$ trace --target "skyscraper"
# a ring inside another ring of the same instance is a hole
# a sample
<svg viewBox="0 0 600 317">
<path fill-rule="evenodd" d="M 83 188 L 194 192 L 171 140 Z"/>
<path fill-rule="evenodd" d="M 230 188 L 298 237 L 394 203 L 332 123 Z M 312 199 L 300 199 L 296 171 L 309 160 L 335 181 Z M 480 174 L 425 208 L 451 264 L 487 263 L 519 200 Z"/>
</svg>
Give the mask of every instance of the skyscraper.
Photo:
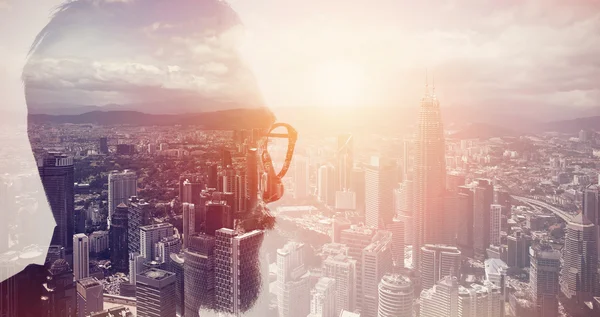
<svg viewBox="0 0 600 317">
<path fill-rule="evenodd" d="M 213 201 L 206 202 L 205 209 L 206 207 L 205 222 L 205 233 L 211 235 L 215 235 L 215 231 L 222 228 L 226 228 L 233 229 L 234 222 L 233 215 L 231 208 L 225 201 Z"/>
<path fill-rule="evenodd" d="M 359 214 L 363 215 L 365 208 L 365 173 L 364 169 L 360 168 L 354 168 L 352 171 L 351 182 L 351 186 L 350 190 L 356 194 L 356 209 Z"/>
<path fill-rule="evenodd" d="M 371 160 L 371 165 L 365 168 L 365 225 L 375 228 L 385 228 L 386 225 L 391 223 L 394 216 L 394 210 L 393 191 L 397 181 L 395 174 L 396 168 L 390 161 L 381 158 L 373 157 Z"/>
<path fill-rule="evenodd" d="M 105 137 L 101 137 L 99 140 L 99 153 L 102 154 L 108 154 L 109 152 L 108 143 L 108 139 Z"/>
<path fill-rule="evenodd" d="M 461 252 L 455 247 L 443 245 L 426 245 L 421 248 L 421 265 L 420 269 L 421 275 L 421 283 L 422 289 L 428 289 L 432 287 L 441 279 L 447 276 L 459 276 L 460 268 L 460 260 Z"/>
<path fill-rule="evenodd" d="M 531 244 L 531 237 L 525 235 L 521 232 L 516 232 L 512 235 L 507 237 L 507 262 L 506 262 L 509 267 L 513 267 L 524 268 L 529 266 L 529 255 L 528 251 Z"/>
<path fill-rule="evenodd" d="M 335 304 L 335 285 L 336 281 L 334 279 L 326 277 L 321 277 L 318 281 L 313 290 L 311 290 L 310 313 L 307 317 L 337 317 L 340 315 L 336 313 Z"/>
<path fill-rule="evenodd" d="M 117 271 L 126 273 L 128 270 L 128 215 L 129 209 L 126 204 L 122 203 L 117 206 L 112 218 L 110 231 L 110 240 L 109 238 L 112 265 Z"/>
<path fill-rule="evenodd" d="M 440 280 L 432 287 L 428 289 L 424 289 L 421 293 L 420 317 L 438 317 L 443 316 L 454 317 L 458 317 L 458 297 L 459 285 L 456 277 L 447 276 Z"/>
<path fill-rule="evenodd" d="M 375 233 L 373 230 L 365 227 L 361 227 L 354 225 L 347 229 L 342 231 L 341 236 L 341 243 L 346 245 L 348 248 L 348 255 L 356 261 L 356 271 L 355 302 L 354 300 L 355 309 L 361 309 L 363 297 L 362 290 L 362 250 L 366 247 L 373 241 L 373 237 Z"/>
<path fill-rule="evenodd" d="M 333 165 L 329 164 L 322 166 L 318 169 L 317 178 L 317 193 L 319 201 L 320 201 L 330 206 L 335 206 L 335 192 L 335 169 Z"/>
<path fill-rule="evenodd" d="M 309 163 L 306 157 L 300 156 L 295 156 L 294 159 L 294 198 L 298 199 L 302 199 L 307 197 L 309 193 Z"/>
<path fill-rule="evenodd" d="M 43 291 L 42 300 L 47 302 L 46 309 L 43 308 L 44 316 L 53 317 L 76 317 L 76 285 L 73 279 L 73 273 L 68 264 L 64 259 L 59 259 L 53 262 L 48 272 L 46 283 L 43 284 Z M 1 316 L 18 316 L 16 315 L 6 314 Z"/>
<path fill-rule="evenodd" d="M 140 227 L 143 226 L 151 224 L 151 214 L 149 209 L 149 205 L 144 199 L 138 199 L 135 195 L 129 199 L 128 227 L 128 253 L 140 252 Z"/>
<path fill-rule="evenodd" d="M 582 212 L 568 222 L 566 229 L 565 244 L 563 251 L 563 263 L 561 275 L 561 289 L 567 298 L 573 299 L 577 302 L 589 301 L 593 295 L 594 290 L 596 283 L 598 263 L 596 232 L 597 228 Z"/>
<path fill-rule="evenodd" d="M 163 238 L 174 235 L 173 225 L 166 223 L 158 223 L 160 224 L 149 225 L 140 227 L 140 254 L 144 257 L 146 261 L 153 261 L 157 259 L 156 244 Z"/>
<path fill-rule="evenodd" d="M 209 235 L 203 234 L 195 234 L 190 237 L 189 246 L 184 252 L 184 298 L 185 316 L 197 316 L 200 309 L 215 309 L 215 283 L 216 279 L 215 262 L 215 237 Z"/>
<path fill-rule="evenodd" d="M 182 203 L 186 203 L 197 204 L 199 199 L 200 192 L 204 189 L 204 185 L 198 177 L 191 177 L 185 179 L 181 184 L 181 190 L 180 199 Z"/>
<path fill-rule="evenodd" d="M 256 230 L 238 235 L 234 230 L 224 228 L 218 230 L 215 234 L 215 292 L 216 308 L 220 311 L 231 314 L 240 314 L 250 309 L 256 301 L 261 285 L 261 276 L 259 258 L 259 250 L 264 236 L 264 232 L 260 230 Z"/>
<path fill-rule="evenodd" d="M 85 278 L 89 276 L 89 243 L 87 235 L 83 234 L 75 234 L 73 237 L 74 253 L 73 262 L 74 276 L 75 280 L 79 280 Z"/>
<path fill-rule="evenodd" d="M 177 254 L 181 251 L 182 243 L 181 238 L 177 235 L 172 235 L 161 238 L 155 245 L 155 258 L 158 263 L 163 264 L 168 263 L 170 258 L 170 254 L 174 253 Z"/>
<path fill-rule="evenodd" d="M 195 231 L 195 204 L 184 203 L 182 204 L 183 224 L 183 249 L 187 248 L 190 235 L 192 233 Z"/>
<path fill-rule="evenodd" d="M 502 212 L 503 206 L 494 204 L 490 206 L 490 245 L 500 245 L 501 233 L 501 226 Z"/>
<path fill-rule="evenodd" d="M 246 162 L 246 180 L 247 184 L 246 191 L 248 201 L 247 210 L 253 210 L 256 208 L 257 204 L 259 180 L 258 161 L 258 153 L 256 148 L 250 148 L 247 153 Z"/>
<path fill-rule="evenodd" d="M 379 231 L 374 238 L 372 243 L 363 249 L 362 254 L 362 292 L 363 298 L 362 303 L 361 316 L 368 317 L 377 317 L 379 297 L 378 286 L 380 281 L 385 274 L 392 272 L 393 264 L 391 248 L 392 237 L 392 233 L 387 231 Z"/>
<path fill-rule="evenodd" d="M 277 250 L 277 298 L 279 313 L 279 317 L 299 317 L 308 315 L 310 312 L 310 296 L 309 273 L 304 265 L 304 244 L 293 242 L 289 242 L 282 248 Z"/>
<path fill-rule="evenodd" d="M 488 282 L 484 282 L 484 285 L 472 284 L 468 287 L 459 286 L 458 293 L 458 298 L 457 317 L 504 317 L 504 309 L 503 311 L 504 301 L 500 288 Z"/>
<path fill-rule="evenodd" d="M 405 244 L 405 221 L 397 218 L 394 218 L 391 224 L 386 225 L 386 229 L 392 233 L 392 237 L 391 248 L 393 261 L 395 266 L 400 268 L 404 268 Z"/>
<path fill-rule="evenodd" d="M 138 275 L 136 281 L 136 298 L 137 316 L 141 317 L 176 316 L 176 291 L 175 286 L 176 278 L 174 273 L 154 268 L 143 271 Z"/>
<path fill-rule="evenodd" d="M 553 250 L 551 246 L 547 244 L 536 244 L 530 248 L 531 267 L 530 272 L 529 283 L 532 294 L 531 295 L 535 305 L 537 313 L 539 317 L 558 317 L 558 298 L 560 290 L 559 282 L 560 270 L 561 265 L 560 261 L 561 253 L 557 250 Z"/>
<path fill-rule="evenodd" d="M 120 203 L 128 203 L 130 197 L 137 195 L 137 176 L 134 171 L 124 170 L 123 172 L 115 171 L 110 172 L 108 178 L 109 187 L 108 196 L 108 208 L 109 214 L 108 219 L 111 220 L 113 212 Z"/>
<path fill-rule="evenodd" d="M 340 312 L 342 310 L 353 311 L 355 307 L 356 264 L 356 260 L 353 259 L 344 254 L 329 255 L 323 263 L 323 275 L 335 280 L 335 297 L 336 317 Z"/>
<path fill-rule="evenodd" d="M 97 278 L 93 277 L 88 277 L 77 281 L 77 309 L 78 317 L 85 317 L 94 312 L 103 311 L 103 287 Z"/>
<path fill-rule="evenodd" d="M 493 187 L 490 180 L 482 179 L 477 179 L 475 187 L 473 189 L 474 193 L 473 198 L 474 205 L 473 214 L 473 242 L 475 254 L 481 256 L 485 256 L 486 249 L 490 246 L 490 206 L 492 205 L 494 196 Z"/>
<path fill-rule="evenodd" d="M 457 210 L 458 212 L 456 221 L 457 227 L 457 245 L 461 251 L 461 253 L 467 256 L 473 256 L 473 205 L 474 207 L 473 198 L 473 191 L 467 186 L 459 186 L 457 196 Z"/>
<path fill-rule="evenodd" d="M 38 161 L 38 171 L 51 209 L 56 222 L 56 226 L 52 237 L 51 244 L 63 246 L 69 259 L 72 255 L 73 245 L 74 223 L 73 219 L 74 209 L 74 176 L 73 157 L 51 151 Z"/>
<path fill-rule="evenodd" d="M 439 102 L 435 94 L 435 90 L 430 94 L 427 84 L 425 94 L 421 101 L 418 122 L 418 130 L 414 145 L 415 149 L 414 154 L 414 230 L 413 250 L 420 250 L 424 244 L 438 243 L 438 233 L 442 231 L 442 199 L 445 189 L 446 172 L 445 167 L 445 147 L 443 127 Z M 413 257 L 413 267 L 420 268 L 420 253 L 416 251 Z"/>
<path fill-rule="evenodd" d="M 336 153 L 337 164 L 336 169 L 337 173 L 336 190 L 342 191 L 350 189 L 351 185 L 352 169 L 353 169 L 354 159 L 353 155 L 354 149 L 354 137 L 350 134 L 344 134 L 338 136 L 337 150 Z"/>
<path fill-rule="evenodd" d="M 378 287 L 379 297 L 378 312 L 377 317 L 413 317 L 413 309 L 414 291 L 412 283 L 408 277 L 396 274 L 386 274 L 381 280 Z"/>
<path fill-rule="evenodd" d="M 184 297 L 185 291 L 184 285 L 185 277 L 185 269 L 184 271 L 185 263 L 185 254 L 182 252 L 178 254 L 174 253 L 170 254 L 170 261 L 168 267 L 169 267 L 168 271 L 175 273 L 176 279 L 176 309 L 178 315 L 183 316 L 185 311 Z"/>
<path fill-rule="evenodd" d="M 412 170 L 411 161 L 411 151 L 413 143 L 413 140 L 407 139 L 403 140 L 402 162 L 401 166 L 402 170 L 403 181 L 405 181 L 411 179 L 412 173 L 411 168 Z"/>
</svg>

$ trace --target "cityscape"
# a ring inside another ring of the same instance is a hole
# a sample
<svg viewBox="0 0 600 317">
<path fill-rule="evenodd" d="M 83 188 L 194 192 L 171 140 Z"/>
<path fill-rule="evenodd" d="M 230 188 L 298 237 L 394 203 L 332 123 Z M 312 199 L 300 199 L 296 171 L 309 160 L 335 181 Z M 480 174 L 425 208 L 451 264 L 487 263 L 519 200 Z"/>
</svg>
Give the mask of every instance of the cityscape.
<svg viewBox="0 0 600 317">
<path fill-rule="evenodd" d="M 374 7 L 348 1 L 347 7 L 322 5 L 326 14 L 292 27 L 301 13 L 297 3 L 265 5 L 209 0 L 73 0 L 58 5 L 46 26 L 34 38 L 20 73 L 26 111 L 0 108 L 0 299 L 0 317 L 549 317 L 600 317 L 600 118 L 597 83 L 583 77 L 598 66 L 582 57 L 547 45 L 528 51 L 534 37 L 527 33 L 509 41 L 522 17 L 511 8 L 487 4 L 491 11 L 513 12 L 482 23 L 475 15 L 487 10 L 486 5 L 469 3 L 473 12 L 451 1 L 438 10 L 434 4 L 412 7 L 404 2 L 402 13 L 373 15 Z M 563 27 L 580 18 L 579 31 L 592 37 L 589 24 L 600 26 L 600 14 L 586 20 L 593 8 L 564 5 L 565 15 L 546 12 L 533 2 L 522 7 L 532 24 L 558 20 Z M 251 70 L 238 45 L 241 24 L 250 28 L 250 43 L 259 53 Z M 499 26 L 511 29 L 496 38 L 503 46 L 477 46 L 490 35 L 481 30 Z M 572 42 L 587 36 L 564 37 L 557 32 L 536 40 L 552 39 L 572 47 L 593 48 Z M 430 19 L 433 37 L 419 37 L 421 14 Z M 281 19 L 290 21 L 282 34 L 271 25 L 265 38 L 264 26 Z M 402 29 L 385 19 L 412 26 L 391 36 L 379 28 Z M 470 18 L 473 25 L 463 34 L 454 33 Z M 0 0 L 0 18 L 5 7 L 18 4 Z M 322 23 L 318 32 L 303 23 Z M 293 44 L 310 48 L 291 53 Z M 553 86 L 542 79 L 566 80 Z M 579 64 L 590 66 L 586 72 L 575 70 Z M 537 59 L 541 47 L 547 56 Z"/>
</svg>

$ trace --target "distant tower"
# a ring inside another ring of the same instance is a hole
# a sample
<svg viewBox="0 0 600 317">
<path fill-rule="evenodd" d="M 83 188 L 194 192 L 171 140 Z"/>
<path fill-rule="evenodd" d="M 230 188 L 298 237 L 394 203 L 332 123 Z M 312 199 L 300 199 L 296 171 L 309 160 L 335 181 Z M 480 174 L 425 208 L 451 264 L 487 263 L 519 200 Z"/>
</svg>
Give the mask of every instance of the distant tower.
<svg viewBox="0 0 600 317">
<path fill-rule="evenodd" d="M 117 206 L 122 203 L 128 203 L 129 198 L 137 195 L 137 176 L 135 172 L 128 170 L 124 170 L 123 172 L 115 171 L 110 172 L 108 179 L 109 186 L 108 199 L 109 223 Z"/>
<path fill-rule="evenodd" d="M 598 264 L 597 245 L 597 229 L 594 225 L 584 214 L 580 213 L 568 222 L 566 230 L 565 243 L 563 251 L 563 263 L 561 275 L 561 289 L 567 298 L 573 298 L 578 302 L 582 302 L 591 300 L 596 282 Z"/>
<path fill-rule="evenodd" d="M 122 203 L 117 206 L 112 218 L 110 232 L 109 230 L 110 237 L 109 241 L 111 254 L 111 264 L 119 272 L 128 273 L 128 217 L 129 209 L 126 204 Z"/>
<path fill-rule="evenodd" d="M 553 250 L 551 246 L 546 244 L 539 244 L 531 247 L 530 252 L 531 264 L 529 285 L 532 293 L 532 297 L 539 317 L 558 317 L 558 298 L 560 290 L 559 282 L 560 270 L 561 265 L 560 261 L 561 253 L 557 250 Z"/>
<path fill-rule="evenodd" d="M 200 309 L 210 310 L 215 308 L 215 255 L 214 251 L 215 247 L 215 237 L 209 235 L 203 234 L 195 234 L 190 237 L 189 246 L 184 252 L 184 284 L 184 315 L 192 317 L 197 316 Z"/>
<path fill-rule="evenodd" d="M 109 152 L 108 143 L 108 139 L 105 137 L 101 137 L 99 140 L 99 153 L 102 154 L 108 154 Z"/>
<path fill-rule="evenodd" d="M 302 199 L 307 197 L 309 192 L 309 165 L 308 161 L 305 157 L 299 156 L 294 156 L 294 198 L 298 199 Z"/>
<path fill-rule="evenodd" d="M 494 204 L 490 206 L 490 245 L 494 245 L 496 246 L 500 245 L 501 233 L 501 227 L 502 211 L 503 207 L 500 205 L 496 205 Z"/>
<path fill-rule="evenodd" d="M 335 192 L 335 167 L 330 164 L 321 166 L 318 170 L 317 181 L 317 193 L 319 201 L 323 202 L 329 206 L 335 206 Z"/>
<path fill-rule="evenodd" d="M 156 244 L 162 239 L 166 237 L 172 236 L 174 233 L 173 225 L 166 223 L 158 223 L 160 224 L 149 225 L 140 227 L 140 254 L 144 257 L 146 261 L 153 261 L 157 259 Z"/>
<path fill-rule="evenodd" d="M 74 172 L 73 157 L 51 151 L 38 161 L 38 169 L 44 190 L 53 214 L 56 224 L 52 238 L 51 245 L 59 245 L 64 247 L 68 258 L 72 256 L 73 247 L 74 221 L 73 217 L 74 203 Z"/>
<path fill-rule="evenodd" d="M 456 247 L 441 245 L 426 245 L 421 248 L 421 265 L 420 269 L 421 275 L 421 283 L 422 289 L 428 289 L 432 287 L 441 279 L 447 276 L 457 276 L 460 271 L 460 261 L 461 253 Z"/>
<path fill-rule="evenodd" d="M 413 317 L 413 312 L 414 290 L 411 280 L 407 277 L 395 274 L 386 274 L 381 280 L 378 287 L 379 297 L 378 312 L 377 317 Z"/>
<path fill-rule="evenodd" d="M 140 227 L 143 226 L 151 224 L 151 213 L 149 208 L 150 206 L 147 202 L 134 196 L 129 199 L 128 227 L 128 253 L 140 252 Z"/>
<path fill-rule="evenodd" d="M 310 313 L 307 317 L 337 317 L 340 315 L 336 313 L 335 300 L 335 280 L 331 278 L 325 277 L 321 277 L 318 281 L 314 288 L 311 292 Z"/>
<path fill-rule="evenodd" d="M 392 271 L 393 264 L 391 248 L 392 236 L 391 232 L 380 230 L 376 235 L 372 243 L 363 249 L 362 254 L 362 297 L 363 295 L 361 315 L 368 317 L 370 316 L 374 317 L 377 316 L 379 298 L 378 287 L 379 282 L 384 275 Z"/>
<path fill-rule="evenodd" d="M 336 309 L 335 316 L 338 316 L 341 310 L 354 311 L 356 276 L 356 260 L 353 259 L 342 253 L 343 254 L 331 255 L 323 262 L 323 275 L 335 280 L 335 305 Z"/>
<path fill-rule="evenodd" d="M 103 310 L 103 286 L 97 278 L 93 277 L 88 277 L 77 281 L 77 309 L 78 317 L 85 317 L 94 312 L 98 312 Z"/>
<path fill-rule="evenodd" d="M 416 138 L 414 142 L 414 172 L 413 176 L 414 186 L 414 237 L 413 250 L 420 250 L 424 244 L 439 243 L 438 234 L 443 231 L 443 216 L 441 212 L 443 204 L 442 199 L 445 189 L 446 170 L 445 165 L 445 150 L 444 133 L 439 102 L 434 93 L 430 93 L 427 84 L 425 94 L 421 101 L 418 122 L 418 129 Z M 413 267 L 420 267 L 420 255 L 418 251 L 413 256 Z"/>
<path fill-rule="evenodd" d="M 420 317 L 438 317 L 443 316 L 454 317 L 458 317 L 458 296 L 459 286 L 457 278 L 455 277 L 446 276 L 435 284 L 435 286 L 428 289 L 424 289 L 421 293 Z"/>
<path fill-rule="evenodd" d="M 356 226 L 352 226 L 352 227 L 341 232 L 341 243 L 346 245 L 348 248 L 348 256 L 349 256 L 356 260 L 356 270 L 355 299 L 354 301 L 355 309 L 362 309 L 363 291 L 362 267 L 363 265 L 362 258 L 362 250 L 372 242 L 375 234 L 374 230 L 368 228 Z"/>
<path fill-rule="evenodd" d="M 77 234 L 73 236 L 74 254 L 73 266 L 74 270 L 74 276 L 75 280 L 79 280 L 85 278 L 89 276 L 89 243 L 87 235 L 83 234 Z"/>
<path fill-rule="evenodd" d="M 246 179 L 247 183 L 248 207 L 249 210 L 253 210 L 257 207 L 258 191 L 259 182 L 258 167 L 258 153 L 256 148 L 252 148 L 248 150 L 246 161 Z"/>
<path fill-rule="evenodd" d="M 372 158 L 371 165 L 365 168 L 365 193 L 366 197 L 365 212 L 365 224 L 370 227 L 383 229 L 386 225 L 391 223 L 394 216 L 393 201 L 393 192 L 396 181 L 395 175 L 396 167 L 388 161 L 376 157 Z"/>
<path fill-rule="evenodd" d="M 142 317 L 169 316 L 176 316 L 176 290 L 175 288 L 176 278 L 174 273 L 158 269 L 149 269 L 137 275 L 136 284 L 136 298 L 137 316 Z"/>
<path fill-rule="evenodd" d="M 283 248 L 277 250 L 277 299 L 280 317 L 302 317 L 308 315 L 310 311 L 310 296 L 309 274 L 304 265 L 304 245 L 299 243 L 289 242 Z"/>
<path fill-rule="evenodd" d="M 338 136 L 337 152 L 336 153 L 337 164 L 336 168 L 337 174 L 336 190 L 340 191 L 349 190 L 351 186 L 351 179 L 354 159 L 353 155 L 354 149 L 354 137 L 350 134 L 344 134 Z"/>
<path fill-rule="evenodd" d="M 351 176 L 351 185 L 350 190 L 356 194 L 356 209 L 359 214 L 362 215 L 364 214 L 365 206 L 365 173 L 364 169 L 360 168 L 353 168 Z"/>
<path fill-rule="evenodd" d="M 185 263 L 185 257 L 184 253 L 175 254 L 173 252 L 170 256 L 170 261 L 168 267 L 168 271 L 175 273 L 176 279 L 176 303 L 177 313 L 179 316 L 183 316 L 185 311 L 184 298 L 185 288 L 184 290 L 185 273 L 184 269 Z"/>
<path fill-rule="evenodd" d="M 474 230 L 473 235 L 473 242 L 475 254 L 481 256 L 485 256 L 485 253 L 490 244 L 490 212 L 494 197 L 493 186 L 490 180 L 482 179 L 476 179 L 476 186 L 473 188 L 474 192 L 473 226 Z"/>
</svg>

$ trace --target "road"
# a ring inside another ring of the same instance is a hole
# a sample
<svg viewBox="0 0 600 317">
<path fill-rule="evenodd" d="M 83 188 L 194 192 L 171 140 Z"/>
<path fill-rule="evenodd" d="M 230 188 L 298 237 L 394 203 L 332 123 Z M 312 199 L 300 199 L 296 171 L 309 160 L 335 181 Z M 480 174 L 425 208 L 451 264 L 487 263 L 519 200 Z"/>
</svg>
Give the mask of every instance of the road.
<svg viewBox="0 0 600 317">
<path fill-rule="evenodd" d="M 536 199 L 518 196 L 513 196 L 511 197 L 522 202 L 540 207 L 549 210 L 562 219 L 566 222 L 570 221 L 572 218 L 574 216 L 565 211 L 551 205 L 542 201 L 536 200 Z"/>
</svg>

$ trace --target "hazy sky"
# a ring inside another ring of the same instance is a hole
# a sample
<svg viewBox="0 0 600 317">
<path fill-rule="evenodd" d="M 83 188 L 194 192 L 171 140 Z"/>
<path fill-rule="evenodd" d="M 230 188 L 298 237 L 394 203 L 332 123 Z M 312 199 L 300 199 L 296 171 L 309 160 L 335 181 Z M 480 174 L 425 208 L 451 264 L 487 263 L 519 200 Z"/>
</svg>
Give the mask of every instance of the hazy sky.
<svg viewBox="0 0 600 317">
<path fill-rule="evenodd" d="M 347 0 L 231 0 L 231 5 L 245 26 L 244 31 L 237 27 L 236 15 L 217 2 L 205 0 L 81 0 L 81 7 L 49 26 L 50 35 L 44 40 L 26 70 L 34 101 L 82 104 L 124 103 L 194 94 L 204 98 L 240 102 L 260 102 L 253 81 L 255 76 L 265 101 L 272 107 L 313 105 L 324 106 L 382 105 L 415 106 L 423 92 L 425 69 L 435 76 L 437 91 L 443 105 L 471 105 L 483 107 L 499 107 L 506 105 L 539 106 L 600 107 L 600 1 L 420 1 L 383 0 L 371 1 Z M 51 7 L 61 1 L 35 1 L 40 7 L 25 17 L 25 6 L 33 0 L 0 0 L 0 38 L 10 39 L 0 44 L 1 74 L 16 75 L 25 50 L 35 35 L 19 36 L 14 29 L 41 30 Z M 254 76 L 244 67 L 244 60 L 252 68 Z M 239 48 L 243 57 L 235 55 Z"/>
</svg>

